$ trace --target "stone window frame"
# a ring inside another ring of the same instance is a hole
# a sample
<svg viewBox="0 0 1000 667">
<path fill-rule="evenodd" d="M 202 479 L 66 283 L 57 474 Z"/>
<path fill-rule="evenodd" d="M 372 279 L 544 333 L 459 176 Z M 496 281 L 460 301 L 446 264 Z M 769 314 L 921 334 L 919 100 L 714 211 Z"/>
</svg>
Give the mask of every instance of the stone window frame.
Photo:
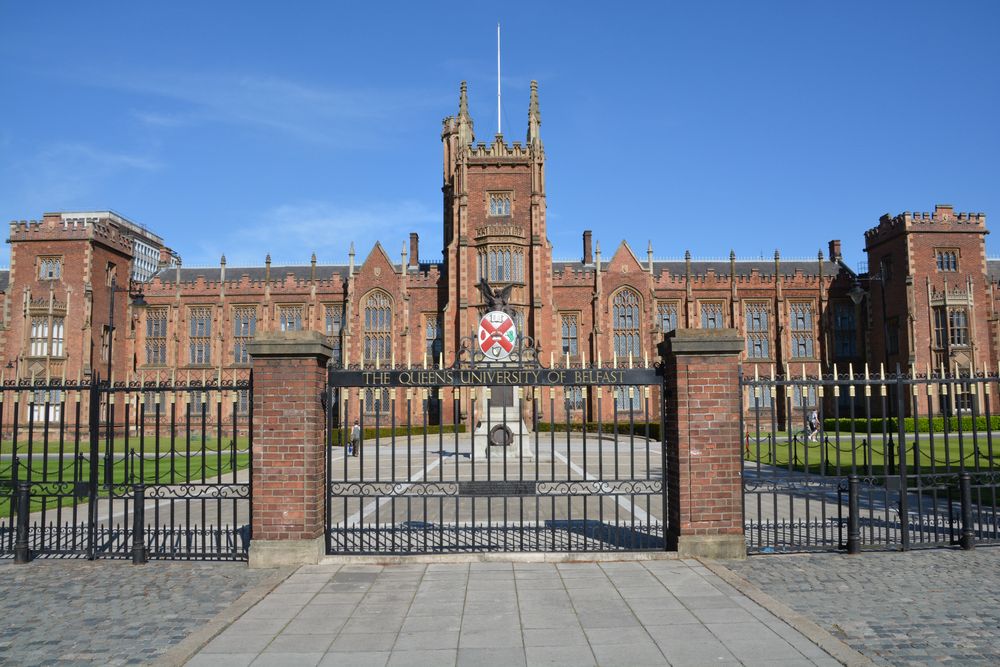
<svg viewBox="0 0 1000 667">
<path fill-rule="evenodd" d="M 330 302 L 328 303 L 323 303 L 324 325 L 324 333 L 332 348 L 331 363 L 338 365 L 342 363 L 342 332 L 346 315 L 344 302 Z"/>
<path fill-rule="evenodd" d="M 726 327 L 726 301 L 722 299 L 706 299 L 702 300 L 698 300 L 699 320 L 702 329 L 720 329 Z M 716 314 L 718 317 L 716 321 Z"/>
<path fill-rule="evenodd" d="M 485 211 L 488 218 L 494 218 L 501 217 L 508 218 L 512 217 L 514 210 L 514 192 L 511 190 L 496 190 L 486 192 L 485 201 Z M 500 206 L 495 206 L 496 202 Z"/>
<path fill-rule="evenodd" d="M 360 310 L 362 334 L 362 357 L 363 363 L 378 363 L 389 365 L 392 357 L 393 321 L 395 313 L 394 306 L 394 299 L 385 289 L 375 288 L 366 293 L 360 301 Z M 376 300 L 383 299 L 382 303 Z"/>
<path fill-rule="evenodd" d="M 301 303 L 279 303 L 275 305 L 275 322 L 277 325 L 277 331 L 302 331 L 306 329 L 306 313 L 305 304 Z M 288 326 L 290 322 L 295 325 L 292 329 Z"/>
<path fill-rule="evenodd" d="M 38 257 L 38 279 L 43 281 L 56 280 L 61 280 L 61 276 L 63 261 L 63 255 L 46 255 Z"/>
<path fill-rule="evenodd" d="M 238 365 L 247 365 L 251 362 L 248 350 L 248 346 L 255 334 L 258 321 L 258 309 L 256 304 L 234 304 L 232 308 L 233 354 L 233 364 Z"/>
<path fill-rule="evenodd" d="M 788 307 L 788 323 L 790 350 L 788 358 L 796 360 L 816 360 L 816 315 L 815 302 L 811 300 L 803 300 L 789 300 Z M 801 321 L 798 312 L 803 312 L 806 319 Z"/>
<path fill-rule="evenodd" d="M 47 357 L 49 353 L 50 324 L 48 315 L 38 315 L 30 318 L 29 356 L 34 357 Z"/>
<path fill-rule="evenodd" d="M 644 309 L 643 297 L 640 290 L 630 285 L 625 285 L 614 291 L 611 295 L 609 300 L 611 304 L 611 324 L 613 352 L 616 357 L 624 359 L 631 354 L 634 359 L 641 359 L 643 347 L 642 325 Z M 634 295 L 634 301 L 626 301 L 623 295 L 628 294 Z"/>
<path fill-rule="evenodd" d="M 146 326 L 145 349 L 147 366 L 163 366 L 167 364 L 167 333 L 169 324 L 169 307 L 150 307 L 145 310 Z"/>
<path fill-rule="evenodd" d="M 422 321 L 423 345 L 423 353 L 425 359 L 429 358 L 429 367 L 438 368 L 438 362 L 440 355 L 443 351 L 443 323 L 441 314 L 436 312 L 423 313 Z"/>
<path fill-rule="evenodd" d="M 665 334 L 676 329 L 679 323 L 679 316 L 681 311 L 680 300 L 659 300 L 656 305 L 656 320 L 655 327 L 658 332 Z M 673 325 L 670 329 L 664 326 L 664 320 L 670 318 L 665 318 L 665 313 L 669 312 L 672 308 L 672 312 Z"/>
<path fill-rule="evenodd" d="M 214 318 L 214 308 L 209 305 L 193 305 L 188 307 L 189 361 L 190 366 L 211 366 L 211 346 L 212 326 Z"/>
<path fill-rule="evenodd" d="M 566 409 L 572 412 L 582 411 L 584 409 L 586 397 L 586 389 L 582 386 L 574 385 L 564 387 L 564 401 Z"/>
<path fill-rule="evenodd" d="M 505 244 L 499 245 L 490 244 L 479 248 L 477 255 L 477 274 L 479 278 L 484 279 L 491 283 L 524 283 L 525 267 L 525 250 L 522 246 Z"/>
<path fill-rule="evenodd" d="M 580 353 L 580 333 L 581 311 L 559 311 L 560 333 L 560 353 L 564 358 L 567 352 L 567 341 L 569 341 L 569 355 L 571 358 L 578 357 Z M 572 329 L 567 332 L 567 321 L 572 320 Z"/>
<path fill-rule="evenodd" d="M 959 271 L 961 255 L 959 248 L 951 247 L 942 247 L 934 249 L 936 273 L 954 273 Z"/>
<path fill-rule="evenodd" d="M 773 320 L 771 304 L 768 300 L 752 299 L 743 300 L 744 322 L 744 334 L 746 342 L 746 358 L 755 362 L 769 361 L 773 359 L 772 351 L 773 347 L 771 338 L 772 330 L 771 324 Z M 763 316 L 763 324 L 754 324 L 755 319 L 751 317 L 751 311 Z M 759 349 L 761 354 L 753 354 Z"/>
</svg>

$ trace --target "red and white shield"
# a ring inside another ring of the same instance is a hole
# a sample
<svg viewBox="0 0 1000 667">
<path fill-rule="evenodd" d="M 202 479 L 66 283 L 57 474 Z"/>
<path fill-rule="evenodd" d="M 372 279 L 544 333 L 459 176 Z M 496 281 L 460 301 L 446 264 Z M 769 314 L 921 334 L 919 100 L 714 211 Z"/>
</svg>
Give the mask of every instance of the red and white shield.
<svg viewBox="0 0 1000 667">
<path fill-rule="evenodd" d="M 508 314 L 501 311 L 492 311 L 487 313 L 481 318 L 478 331 L 478 342 L 481 350 L 488 359 L 496 361 L 507 361 L 514 348 L 517 337 L 517 333 L 514 321 Z"/>
</svg>

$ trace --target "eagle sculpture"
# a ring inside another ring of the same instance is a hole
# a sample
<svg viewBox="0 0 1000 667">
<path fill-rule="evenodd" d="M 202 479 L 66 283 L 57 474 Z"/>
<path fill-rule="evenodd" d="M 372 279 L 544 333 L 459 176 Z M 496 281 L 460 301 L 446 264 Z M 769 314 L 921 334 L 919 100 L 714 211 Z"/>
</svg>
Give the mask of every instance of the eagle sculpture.
<svg viewBox="0 0 1000 667">
<path fill-rule="evenodd" d="M 498 290 L 493 290 L 488 283 L 483 277 L 477 285 L 477 287 L 483 296 L 487 311 L 499 311 L 504 312 L 514 318 L 514 311 L 508 304 L 513 287 L 512 284 Z"/>
</svg>

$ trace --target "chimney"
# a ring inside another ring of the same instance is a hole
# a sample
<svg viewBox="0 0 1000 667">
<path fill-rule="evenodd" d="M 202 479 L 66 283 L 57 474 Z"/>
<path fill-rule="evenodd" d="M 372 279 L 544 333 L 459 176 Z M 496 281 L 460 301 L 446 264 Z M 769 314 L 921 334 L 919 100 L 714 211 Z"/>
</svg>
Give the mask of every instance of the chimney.
<svg viewBox="0 0 1000 667">
<path fill-rule="evenodd" d="M 829 240 L 829 257 L 831 261 L 837 261 L 842 259 L 841 246 L 841 242 L 838 238 L 838 240 Z"/>
<path fill-rule="evenodd" d="M 588 265 L 593 264 L 592 239 L 592 230 L 585 230 L 583 233 L 583 264 Z"/>
<path fill-rule="evenodd" d="M 409 266 L 415 267 L 419 267 L 419 255 L 418 251 L 419 243 L 419 238 L 418 233 L 412 231 L 409 235 L 409 244 L 410 248 L 409 255 Z"/>
</svg>

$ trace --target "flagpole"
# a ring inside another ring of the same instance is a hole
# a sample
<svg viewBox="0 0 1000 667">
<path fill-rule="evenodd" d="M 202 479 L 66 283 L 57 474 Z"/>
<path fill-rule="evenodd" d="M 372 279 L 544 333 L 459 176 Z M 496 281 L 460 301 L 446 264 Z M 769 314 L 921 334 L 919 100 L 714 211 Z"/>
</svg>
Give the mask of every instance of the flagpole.
<svg viewBox="0 0 1000 667">
<path fill-rule="evenodd" d="M 501 129 L 501 73 L 500 34 L 500 24 L 498 21 L 497 28 L 497 114 L 498 128 L 497 133 L 498 135 L 502 134 Z"/>
</svg>

